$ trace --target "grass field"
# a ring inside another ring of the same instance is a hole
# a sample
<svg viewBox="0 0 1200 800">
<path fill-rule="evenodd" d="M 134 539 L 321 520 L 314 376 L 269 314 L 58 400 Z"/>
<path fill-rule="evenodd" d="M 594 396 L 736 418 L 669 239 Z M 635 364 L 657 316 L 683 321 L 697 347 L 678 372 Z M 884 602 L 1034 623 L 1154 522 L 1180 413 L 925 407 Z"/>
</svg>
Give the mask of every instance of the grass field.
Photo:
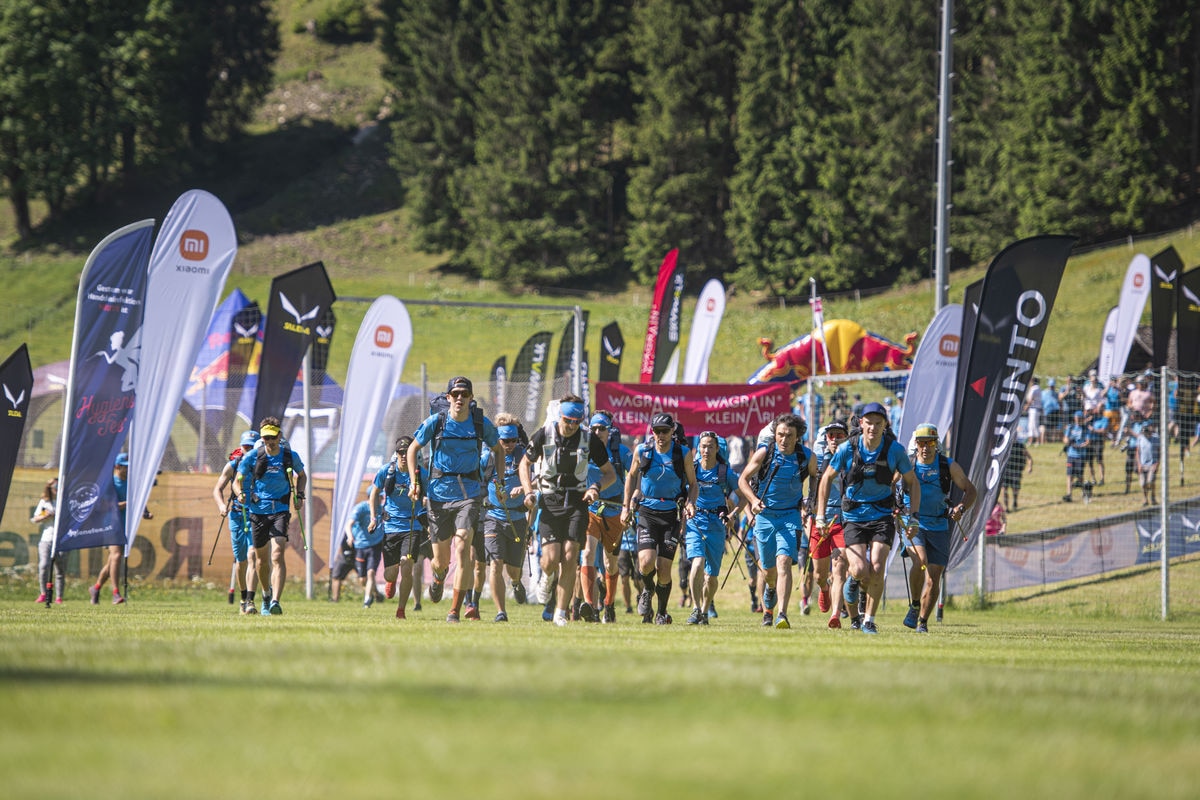
<svg viewBox="0 0 1200 800">
<path fill-rule="evenodd" d="M 1200 781 L 1200 615 L 1156 621 L 1157 576 L 1153 571 L 1071 589 L 1044 605 L 1037 597 L 1004 599 L 986 612 L 952 608 L 927 637 L 903 629 L 896 605 L 882 614 L 880 636 L 826 630 L 819 616 L 795 617 L 792 631 L 762 630 L 729 584 L 719 619 L 706 628 L 645 626 L 619 614 L 618 624 L 552 628 L 530 606 L 514 607 L 510 624 L 441 622 L 445 602 L 397 623 L 388 607 L 301 601 L 295 590 L 282 618 L 239 618 L 217 592 L 145 590 L 124 607 L 89 606 L 83 587 L 72 586 L 66 606 L 49 610 L 30 603 L 29 586 L 10 578 L 0 582 L 0 610 L 5 642 L 0 658 L 0 761 L 7 798 L 100 796 L 201 798 L 251 796 L 573 797 L 916 796 L 932 797 L 1195 798 Z M 1146 611 L 1120 620 L 1079 612 L 1115 592 Z M 1200 560 L 1173 569 L 1173 591 L 1194 596 L 1200 585 Z"/>
</svg>

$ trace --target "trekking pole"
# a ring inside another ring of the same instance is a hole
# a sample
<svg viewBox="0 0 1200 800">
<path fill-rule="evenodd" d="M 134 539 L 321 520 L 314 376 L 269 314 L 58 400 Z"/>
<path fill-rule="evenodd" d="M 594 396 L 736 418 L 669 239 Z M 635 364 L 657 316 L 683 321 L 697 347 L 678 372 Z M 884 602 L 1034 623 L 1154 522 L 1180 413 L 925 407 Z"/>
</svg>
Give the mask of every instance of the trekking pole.
<svg viewBox="0 0 1200 800">
<path fill-rule="evenodd" d="M 734 554 L 732 562 L 720 587 L 723 590 L 733 570 L 734 566 L 739 563 L 739 557 L 746 543 L 746 539 L 742 538 L 739 542 L 739 545 Z"/>
<path fill-rule="evenodd" d="M 211 566 L 213 558 L 215 554 L 215 550 L 221 534 L 221 531 L 224 526 L 228 511 L 226 511 L 220 515 L 220 520 L 218 528 L 210 554 L 207 565 Z"/>
</svg>

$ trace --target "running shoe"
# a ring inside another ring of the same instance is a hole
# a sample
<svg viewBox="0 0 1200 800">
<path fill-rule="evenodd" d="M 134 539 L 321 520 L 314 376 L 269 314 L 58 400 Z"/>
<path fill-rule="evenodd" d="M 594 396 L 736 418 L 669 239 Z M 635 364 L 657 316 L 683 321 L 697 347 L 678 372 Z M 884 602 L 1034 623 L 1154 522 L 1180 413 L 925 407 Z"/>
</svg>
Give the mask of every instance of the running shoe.
<svg viewBox="0 0 1200 800">
<path fill-rule="evenodd" d="M 556 626 L 561 627 L 566 627 L 569 623 L 565 611 L 561 613 L 556 612 L 553 621 Z"/>
<path fill-rule="evenodd" d="M 859 593 L 859 582 L 855 579 L 850 579 L 845 583 L 843 591 L 843 597 L 848 606 L 854 606 L 858 603 Z"/>
<path fill-rule="evenodd" d="M 273 599 L 269 607 L 269 615 L 276 616 L 283 615 L 283 611 L 278 601 L 274 600 Z"/>
<path fill-rule="evenodd" d="M 269 615 L 271 612 L 271 603 L 269 597 L 264 597 L 261 608 L 261 615 Z"/>
<path fill-rule="evenodd" d="M 811 612 L 811 607 L 809 601 L 807 597 L 802 597 L 801 609 L 802 615 L 809 615 Z"/>
<path fill-rule="evenodd" d="M 494 622 L 498 623 L 503 622 L 508 622 L 508 618 L 506 612 L 502 611 L 498 612 L 494 620 Z"/>
<path fill-rule="evenodd" d="M 928 634 L 929 632 L 928 628 L 926 623 L 922 622 L 918 622 L 915 631 L 920 634 Z"/>
<path fill-rule="evenodd" d="M 414 611 L 418 612 L 422 611 L 422 605 L 419 599 L 414 604 Z"/>
<path fill-rule="evenodd" d="M 762 624 L 761 622 L 762 627 L 771 627 L 774 623 L 773 615 L 772 611 L 764 611 L 763 615 Z"/>
<path fill-rule="evenodd" d="M 126 600 L 122 595 L 118 593 L 114 593 L 112 599 L 112 605 L 118 605 L 125 604 Z"/>
<path fill-rule="evenodd" d="M 608 624 L 615 623 L 616 619 L 616 615 L 615 606 L 610 604 L 605 606 L 603 613 L 602 620 L 603 623 Z"/>
<path fill-rule="evenodd" d="M 452 611 L 447 614 L 446 621 L 448 623 L 453 623 L 457 624 L 459 621 L 459 615 L 456 611 Z"/>
<path fill-rule="evenodd" d="M 406 612 L 404 606 L 398 606 L 395 614 L 395 618 L 401 620 L 406 619 Z"/>
<path fill-rule="evenodd" d="M 90 600 L 92 605 L 99 605 L 99 587 L 93 586 L 89 588 Z"/>
<path fill-rule="evenodd" d="M 856 616 L 852 618 L 850 626 L 852 630 L 862 630 L 862 620 L 861 616 Z"/>
<path fill-rule="evenodd" d="M 595 610 L 591 604 L 585 601 L 580 604 L 578 612 L 579 618 L 588 623 L 593 623 L 599 621 Z"/>
<path fill-rule="evenodd" d="M 514 580 L 512 588 L 514 598 L 518 604 L 527 604 L 527 595 L 525 587 L 522 581 L 519 579 L 515 581 Z"/>
<path fill-rule="evenodd" d="M 786 614 L 781 613 L 777 616 L 774 625 L 777 629 L 790 629 L 790 624 Z"/>
<path fill-rule="evenodd" d="M 718 619 L 718 614 L 715 605 L 710 605 L 706 612 L 706 617 L 709 619 Z"/>
<path fill-rule="evenodd" d="M 777 599 L 777 593 L 775 587 L 767 585 L 763 591 L 762 603 L 764 610 L 768 611 L 774 609 Z"/>
<path fill-rule="evenodd" d="M 64 599 L 60 596 L 55 598 L 54 603 L 58 605 L 60 605 L 64 604 Z"/>
<path fill-rule="evenodd" d="M 918 623 L 919 607 L 910 605 L 910 607 L 904 619 L 903 624 L 910 629 L 915 629 Z"/>
<path fill-rule="evenodd" d="M 691 625 L 699 625 L 702 618 L 706 618 L 704 614 L 702 613 L 700 608 L 696 607 L 692 611 L 686 621 L 686 624 Z"/>
<path fill-rule="evenodd" d="M 477 604 L 467 604 L 464 616 L 466 620 L 480 620 L 479 610 Z"/>
<path fill-rule="evenodd" d="M 547 573 L 543 572 L 540 577 L 536 586 L 536 598 L 539 603 L 546 603 L 552 592 L 550 586 L 550 577 Z"/>
<path fill-rule="evenodd" d="M 823 613 L 828 613 L 831 605 L 831 598 L 828 588 L 822 588 L 819 593 L 818 598 L 818 608 Z"/>
<path fill-rule="evenodd" d="M 878 630 L 874 621 L 867 621 L 862 623 L 861 629 L 863 633 L 873 635 L 878 634 Z"/>
<path fill-rule="evenodd" d="M 659 613 L 654 620 L 654 625 L 668 625 L 672 624 L 673 620 L 670 614 L 666 613 Z"/>
<path fill-rule="evenodd" d="M 638 596 L 637 609 L 638 613 L 644 617 L 651 613 L 651 603 L 653 595 L 651 590 L 648 588 L 642 591 Z"/>
<path fill-rule="evenodd" d="M 438 603 L 442 599 L 444 590 L 444 575 L 442 579 L 435 578 L 429 585 L 429 598 L 431 602 Z"/>
<path fill-rule="evenodd" d="M 385 584 L 385 599 L 390 599 L 394 598 L 396 589 L 396 581 L 386 581 Z"/>
<path fill-rule="evenodd" d="M 828 624 L 828 628 L 836 630 L 842 628 L 841 620 L 838 616 L 834 616 L 829 619 Z"/>
<path fill-rule="evenodd" d="M 38 596 L 35 602 L 37 604 L 42 604 L 47 602 L 47 596 L 44 592 Z"/>
<path fill-rule="evenodd" d="M 374 600 L 374 592 L 366 596 L 363 603 L 363 608 L 369 608 L 373 606 Z"/>
</svg>

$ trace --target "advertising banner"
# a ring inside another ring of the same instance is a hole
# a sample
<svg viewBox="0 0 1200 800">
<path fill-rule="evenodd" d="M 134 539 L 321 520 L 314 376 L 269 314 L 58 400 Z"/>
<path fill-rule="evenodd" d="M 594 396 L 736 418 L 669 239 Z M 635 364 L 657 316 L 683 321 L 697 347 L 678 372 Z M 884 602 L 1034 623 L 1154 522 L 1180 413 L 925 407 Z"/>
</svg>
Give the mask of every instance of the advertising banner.
<svg viewBox="0 0 1200 800">
<path fill-rule="evenodd" d="M 721 436 L 757 436 L 762 428 L 781 414 L 790 412 L 790 389 L 787 384 L 777 383 L 756 384 L 658 385 L 611 383 L 597 383 L 597 408 L 610 410 L 622 431 L 638 437 L 648 430 L 651 416 L 662 411 L 670 414 L 683 425 L 688 436 L 694 436 L 703 431 L 712 431 Z"/>
</svg>

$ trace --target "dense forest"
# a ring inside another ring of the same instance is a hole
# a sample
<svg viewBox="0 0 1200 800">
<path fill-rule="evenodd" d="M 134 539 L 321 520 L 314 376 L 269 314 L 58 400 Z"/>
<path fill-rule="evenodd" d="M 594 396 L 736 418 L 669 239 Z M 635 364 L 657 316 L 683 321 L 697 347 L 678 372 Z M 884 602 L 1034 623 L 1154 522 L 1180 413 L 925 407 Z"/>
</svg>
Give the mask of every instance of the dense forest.
<svg viewBox="0 0 1200 800">
<path fill-rule="evenodd" d="M 678 246 L 689 269 L 780 295 L 801 293 L 810 274 L 831 290 L 918 278 L 930 271 L 936 170 L 940 5 L 923 0 L 382 0 L 338 0 L 335 8 L 383 47 L 386 79 L 393 88 L 391 156 L 420 250 L 443 255 L 456 267 L 509 286 L 636 278 L 649 282 L 665 250 Z M 1093 241 L 1176 225 L 1193 218 L 1200 151 L 1200 0 L 957 0 L 954 16 L 952 174 L 954 264 L 986 258 L 1017 237 L 1063 231 Z M 279 26 L 267 1 L 188 3 L 177 0 L 6 0 L 0 13 L 0 174 L 21 235 L 30 235 L 29 201 L 42 200 L 52 216 L 109 184 L 234 136 L 269 89 Z"/>
</svg>

